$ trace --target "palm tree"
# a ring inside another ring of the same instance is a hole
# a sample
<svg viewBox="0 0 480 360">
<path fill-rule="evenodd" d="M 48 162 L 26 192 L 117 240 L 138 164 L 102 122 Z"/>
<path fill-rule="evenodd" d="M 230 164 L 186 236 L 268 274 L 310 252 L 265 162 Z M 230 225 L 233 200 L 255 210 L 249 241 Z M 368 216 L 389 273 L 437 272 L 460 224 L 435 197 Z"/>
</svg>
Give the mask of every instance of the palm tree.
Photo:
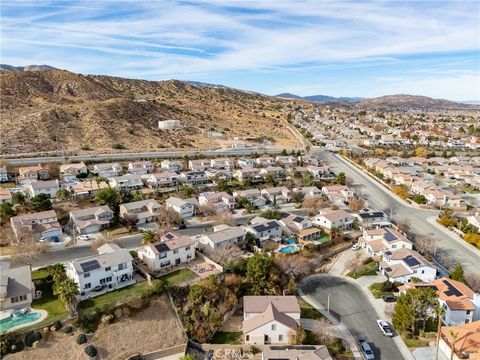
<svg viewBox="0 0 480 360">
<path fill-rule="evenodd" d="M 436 360 L 438 360 L 439 352 L 439 344 L 441 332 L 442 323 L 443 315 L 445 314 L 445 310 L 444 307 L 439 305 L 436 309 L 437 319 L 437 330 L 436 349 Z"/>
<path fill-rule="evenodd" d="M 61 299 L 64 303 L 66 307 L 70 312 L 71 316 L 74 316 L 76 313 L 76 307 L 78 303 L 77 296 L 79 292 L 77 284 L 71 279 L 66 278 L 58 282 L 53 285 L 53 294 Z"/>
<path fill-rule="evenodd" d="M 450 331 L 450 335 L 452 339 L 451 351 L 450 360 L 452 360 L 454 359 L 455 351 L 455 343 L 459 334 L 458 332 Z"/>
<path fill-rule="evenodd" d="M 64 265 L 60 263 L 56 263 L 48 267 L 48 268 L 49 275 L 51 275 L 53 279 L 54 282 L 56 283 L 62 280 L 66 277 Z"/>
<path fill-rule="evenodd" d="M 142 242 L 142 244 L 147 245 L 155 242 L 155 234 L 152 230 L 148 230 L 143 233 Z"/>
</svg>

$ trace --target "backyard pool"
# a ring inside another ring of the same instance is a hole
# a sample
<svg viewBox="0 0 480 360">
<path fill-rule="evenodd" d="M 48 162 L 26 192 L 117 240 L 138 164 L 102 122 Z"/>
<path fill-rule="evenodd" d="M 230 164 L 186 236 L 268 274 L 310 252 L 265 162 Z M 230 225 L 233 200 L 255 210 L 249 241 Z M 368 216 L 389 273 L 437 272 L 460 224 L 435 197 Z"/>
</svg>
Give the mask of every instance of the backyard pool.
<svg viewBox="0 0 480 360">
<path fill-rule="evenodd" d="M 282 254 L 294 252 L 299 250 L 297 245 L 289 245 L 284 247 L 283 247 L 277 251 L 280 253 L 284 253 Z"/>
<path fill-rule="evenodd" d="M 289 244 L 295 244 L 296 242 L 297 241 L 293 238 L 288 238 L 290 239 L 286 239 L 285 242 Z"/>
<path fill-rule="evenodd" d="M 42 316 L 39 312 L 31 312 L 24 315 L 17 317 L 15 317 L 11 316 L 4 319 L 0 320 L 0 333 L 3 333 L 15 327 L 28 324 L 37 320 Z"/>
</svg>

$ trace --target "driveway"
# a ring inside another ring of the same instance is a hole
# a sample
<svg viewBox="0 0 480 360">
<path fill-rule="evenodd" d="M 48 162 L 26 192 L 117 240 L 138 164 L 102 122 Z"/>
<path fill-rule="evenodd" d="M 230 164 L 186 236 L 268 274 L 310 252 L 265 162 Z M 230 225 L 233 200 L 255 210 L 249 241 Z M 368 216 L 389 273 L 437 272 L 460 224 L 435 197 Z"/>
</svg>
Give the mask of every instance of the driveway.
<svg viewBox="0 0 480 360">
<path fill-rule="evenodd" d="M 356 340 L 363 339 L 367 340 L 375 351 L 376 359 L 389 360 L 399 360 L 404 358 L 392 338 L 384 337 L 380 332 L 376 323 L 378 317 L 376 312 L 366 297 L 360 289 L 346 280 L 339 277 L 328 275 L 323 275 L 318 277 L 314 277 L 306 281 L 302 288 L 305 295 L 311 297 L 317 302 L 323 304 L 327 304 L 327 298 L 330 293 L 335 290 L 336 292 L 330 296 L 330 314 L 342 323 Z"/>
</svg>

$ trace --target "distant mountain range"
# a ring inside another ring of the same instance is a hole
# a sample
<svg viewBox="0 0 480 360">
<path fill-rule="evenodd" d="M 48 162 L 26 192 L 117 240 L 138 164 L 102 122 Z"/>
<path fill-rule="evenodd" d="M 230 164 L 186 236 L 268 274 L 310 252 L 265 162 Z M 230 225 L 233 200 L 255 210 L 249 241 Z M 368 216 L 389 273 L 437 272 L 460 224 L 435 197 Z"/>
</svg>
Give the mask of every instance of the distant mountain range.
<svg viewBox="0 0 480 360">
<path fill-rule="evenodd" d="M 314 95 L 302 97 L 294 94 L 288 93 L 282 93 L 274 96 L 279 97 L 293 99 L 300 99 L 312 102 L 320 102 L 318 103 L 336 101 L 355 102 L 366 99 L 362 97 L 335 97 L 324 95 Z"/>
<path fill-rule="evenodd" d="M 0 64 L 0 71 L 11 72 L 35 71 L 37 71 L 59 70 L 51 66 L 47 65 L 36 65 L 18 66 L 14 66 L 6 64 Z"/>
</svg>

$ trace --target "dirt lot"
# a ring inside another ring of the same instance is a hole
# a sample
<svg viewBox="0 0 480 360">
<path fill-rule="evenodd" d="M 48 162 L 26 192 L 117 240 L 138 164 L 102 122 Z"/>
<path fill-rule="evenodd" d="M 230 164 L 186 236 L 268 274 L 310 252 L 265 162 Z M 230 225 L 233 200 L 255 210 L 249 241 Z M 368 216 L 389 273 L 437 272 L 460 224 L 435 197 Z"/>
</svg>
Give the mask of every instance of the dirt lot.
<svg viewBox="0 0 480 360">
<path fill-rule="evenodd" d="M 144 353 L 181 344 L 184 342 L 181 329 L 176 320 L 168 299 L 165 294 L 162 298 L 154 300 L 148 308 L 127 318 L 106 326 L 101 325 L 95 335 L 89 337 L 89 344 L 94 344 L 99 351 L 99 359 L 124 359 L 133 354 L 140 352 Z M 83 351 L 84 345 L 77 345 L 75 340 L 80 331 L 76 330 L 74 336 L 61 333 L 50 333 L 47 341 L 42 340 L 37 349 L 28 349 L 6 358 L 13 360 L 23 359 L 27 360 L 60 360 L 69 359 L 74 360 L 87 358 Z"/>
</svg>

